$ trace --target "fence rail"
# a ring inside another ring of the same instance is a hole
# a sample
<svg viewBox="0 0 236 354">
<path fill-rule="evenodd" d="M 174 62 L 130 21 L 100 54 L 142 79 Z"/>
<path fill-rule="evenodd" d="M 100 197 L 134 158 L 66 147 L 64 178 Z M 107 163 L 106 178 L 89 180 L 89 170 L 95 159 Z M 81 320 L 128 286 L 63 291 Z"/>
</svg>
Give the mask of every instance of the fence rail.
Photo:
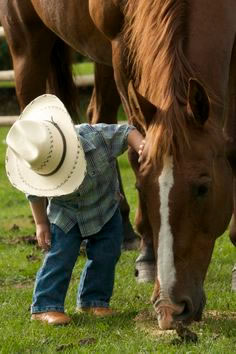
<svg viewBox="0 0 236 354">
<path fill-rule="evenodd" d="M 4 38 L 5 36 L 4 30 L 3 27 L 0 27 L 0 38 Z"/>
<path fill-rule="evenodd" d="M 94 82 L 94 75 L 78 75 L 73 77 L 76 85 L 80 87 L 93 86 Z M 0 81 L 14 81 L 15 79 L 14 71 L 12 70 L 2 70 L 4 71 L 0 71 Z"/>
<path fill-rule="evenodd" d="M 93 86 L 94 84 L 94 75 L 78 75 L 74 76 L 74 81 L 77 87 L 86 87 Z M 4 70 L 0 72 L 0 81 L 7 81 L 14 82 L 15 80 L 14 70 Z M 17 117 L 16 116 L 10 117 L 12 116 L 5 116 L 1 117 L 0 115 L 0 126 L 5 126 L 10 125 L 15 121 Z M 0 26 L 0 38 L 5 38 L 4 28 Z"/>
</svg>

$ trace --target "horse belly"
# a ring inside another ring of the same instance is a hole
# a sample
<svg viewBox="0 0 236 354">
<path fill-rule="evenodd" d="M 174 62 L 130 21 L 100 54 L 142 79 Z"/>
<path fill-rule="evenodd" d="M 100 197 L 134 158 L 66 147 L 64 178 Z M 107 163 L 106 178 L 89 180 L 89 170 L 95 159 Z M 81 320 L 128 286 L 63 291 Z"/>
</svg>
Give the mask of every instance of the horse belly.
<svg viewBox="0 0 236 354">
<path fill-rule="evenodd" d="M 94 24 L 89 14 L 88 7 L 88 1 L 82 0 L 73 0 L 71 1 L 63 0 L 59 2 L 56 0 L 52 0 L 49 2 L 46 0 L 31 0 L 33 6 L 38 15 L 47 27 L 55 33 L 69 45 L 74 49 L 84 55 L 89 57 L 93 60 L 102 64 L 111 65 L 111 46 L 109 41 L 97 28 Z"/>
</svg>

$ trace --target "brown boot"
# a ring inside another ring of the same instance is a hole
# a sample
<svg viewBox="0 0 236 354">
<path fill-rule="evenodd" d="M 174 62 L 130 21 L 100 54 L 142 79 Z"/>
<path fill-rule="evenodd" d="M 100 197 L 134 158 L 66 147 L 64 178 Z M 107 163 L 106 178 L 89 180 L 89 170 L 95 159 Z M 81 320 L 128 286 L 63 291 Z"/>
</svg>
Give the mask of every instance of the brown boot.
<svg viewBox="0 0 236 354">
<path fill-rule="evenodd" d="M 89 307 L 87 308 L 77 308 L 77 312 L 80 313 L 88 313 L 94 315 L 98 317 L 102 317 L 115 315 L 116 313 L 115 311 L 109 308 L 101 307 Z"/>
<path fill-rule="evenodd" d="M 47 323 L 51 325 L 64 325 L 68 324 L 71 320 L 65 313 L 59 312 L 45 312 L 43 313 L 38 313 L 32 314 L 31 319 L 32 320 L 36 320 Z"/>
</svg>

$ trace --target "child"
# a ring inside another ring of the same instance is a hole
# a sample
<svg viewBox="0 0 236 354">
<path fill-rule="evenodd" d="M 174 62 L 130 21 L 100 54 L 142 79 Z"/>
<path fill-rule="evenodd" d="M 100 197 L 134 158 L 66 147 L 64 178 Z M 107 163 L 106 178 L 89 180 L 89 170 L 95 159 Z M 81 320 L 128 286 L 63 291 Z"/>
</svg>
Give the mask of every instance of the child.
<svg viewBox="0 0 236 354">
<path fill-rule="evenodd" d="M 25 193 L 29 199 L 36 228 L 36 236 L 40 247 L 47 251 L 42 267 L 37 273 L 31 309 L 31 320 L 37 320 L 56 325 L 69 323 L 70 319 L 64 312 L 64 303 L 72 272 L 79 253 L 81 242 L 86 239 L 86 250 L 88 259 L 81 275 L 77 299 L 77 312 L 88 312 L 98 316 L 104 316 L 114 314 L 109 305 L 114 283 L 115 267 L 120 255 L 123 234 L 121 217 L 119 209 L 120 194 L 116 168 L 116 158 L 126 150 L 128 145 L 141 155 L 143 145 L 143 137 L 135 128 L 127 124 L 121 125 L 113 125 L 99 124 L 95 125 L 83 124 L 74 126 L 69 115 L 61 101 L 55 95 L 44 95 L 37 98 L 26 107 L 19 119 L 11 128 L 6 139 L 8 145 L 6 161 L 6 169 L 8 177 L 14 186 Z"/>
</svg>

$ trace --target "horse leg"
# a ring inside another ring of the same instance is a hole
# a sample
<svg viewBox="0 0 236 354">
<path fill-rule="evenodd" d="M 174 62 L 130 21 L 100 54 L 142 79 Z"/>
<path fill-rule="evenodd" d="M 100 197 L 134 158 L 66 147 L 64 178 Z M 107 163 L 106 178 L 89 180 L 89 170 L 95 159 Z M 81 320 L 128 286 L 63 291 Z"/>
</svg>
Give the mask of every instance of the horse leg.
<svg viewBox="0 0 236 354">
<path fill-rule="evenodd" d="M 71 63 L 71 59 L 70 55 L 71 49 L 43 24 L 36 13 L 30 1 L 22 1 L 11 6 L 9 2 L 9 8 L 2 9 L 1 20 L 2 25 L 5 31 L 7 40 L 13 61 L 13 66 L 15 74 L 16 92 L 21 111 L 31 101 L 36 97 L 46 92 L 54 93 L 63 101 L 73 118 L 76 112 L 76 96 L 75 98 L 76 89 L 72 78 L 72 74 L 70 69 Z"/>
<path fill-rule="evenodd" d="M 11 17 L 5 16 L 1 19 L 6 35 L 6 37 L 13 61 L 13 66 L 15 74 L 16 92 L 21 111 L 32 99 L 46 91 L 46 78 L 48 74 L 48 70 L 49 66 L 51 49 L 55 40 L 55 35 L 47 29 L 37 17 L 33 9 L 30 4 L 28 9 L 23 8 L 19 16 L 15 13 L 14 23 L 11 23 Z M 28 21 L 26 20 L 31 17 L 33 22 Z M 31 26 L 32 22 L 34 26 Z"/>
<path fill-rule="evenodd" d="M 96 63 L 95 64 L 95 82 L 93 91 L 91 99 L 88 107 L 87 114 L 89 121 L 93 124 L 104 122 L 103 123 L 113 124 L 117 123 L 117 114 L 120 104 L 120 97 L 118 93 L 114 79 L 114 75 L 113 68 L 111 67 Z M 120 171 L 117 163 L 118 174 L 121 192 L 124 197 L 121 201 L 120 206 L 123 221 L 124 231 L 124 237 L 123 248 L 126 250 L 136 249 L 139 243 L 139 237 L 135 233 L 129 219 L 130 208 L 126 199 L 121 178 Z"/>
<path fill-rule="evenodd" d="M 120 98 L 115 84 L 114 77 L 113 68 L 99 63 L 94 64 L 95 69 L 94 72 L 95 76 L 94 87 L 92 95 L 87 111 L 87 115 L 89 120 L 91 124 L 101 123 L 101 122 L 109 124 L 117 124 L 117 113 L 119 108 L 120 102 Z"/>
<path fill-rule="evenodd" d="M 136 261 L 135 272 L 136 280 L 139 282 L 151 282 L 155 280 L 156 276 L 156 263 L 154 253 L 153 244 L 152 231 L 149 222 L 145 213 L 145 209 L 143 203 L 139 197 L 139 205 L 136 214 L 135 222 L 137 230 L 141 236 L 140 253 Z"/>
<path fill-rule="evenodd" d="M 139 282 L 145 282 L 154 281 L 156 277 L 156 258 L 154 254 L 153 235 L 151 226 L 148 219 L 147 212 L 147 207 L 139 191 L 139 203 L 138 208 L 136 212 L 135 223 L 137 230 L 141 236 L 140 250 L 140 254 L 136 260 L 135 271 L 136 280 Z M 133 169 L 136 174 L 138 173 L 139 164 L 137 158 L 137 154 L 133 150 L 129 149 L 128 152 L 129 159 Z"/>
</svg>

